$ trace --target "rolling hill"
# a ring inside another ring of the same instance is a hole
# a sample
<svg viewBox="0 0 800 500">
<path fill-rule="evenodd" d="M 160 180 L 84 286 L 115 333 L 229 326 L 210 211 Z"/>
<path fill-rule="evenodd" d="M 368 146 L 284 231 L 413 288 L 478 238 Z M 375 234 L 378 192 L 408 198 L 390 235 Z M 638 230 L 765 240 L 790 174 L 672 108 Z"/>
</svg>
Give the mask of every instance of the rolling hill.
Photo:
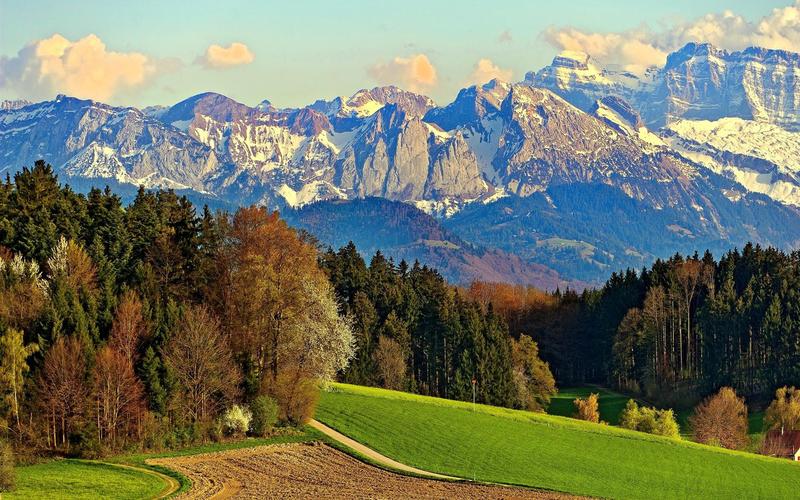
<svg viewBox="0 0 800 500">
<path fill-rule="evenodd" d="M 601 497 L 630 498 L 795 498 L 800 484 L 800 470 L 790 461 L 731 451 L 562 417 L 440 399 L 372 388 L 334 384 L 329 392 L 324 392 L 315 418 L 383 454 L 406 464 L 435 472 L 483 481 L 535 487 Z"/>
</svg>

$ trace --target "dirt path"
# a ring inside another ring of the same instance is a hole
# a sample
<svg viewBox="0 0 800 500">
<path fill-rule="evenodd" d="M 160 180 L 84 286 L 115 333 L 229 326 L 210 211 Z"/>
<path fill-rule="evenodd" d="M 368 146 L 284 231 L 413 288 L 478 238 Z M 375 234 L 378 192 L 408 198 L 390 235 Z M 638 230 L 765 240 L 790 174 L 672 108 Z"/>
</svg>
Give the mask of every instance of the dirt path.
<svg viewBox="0 0 800 500">
<path fill-rule="evenodd" d="M 123 464 L 104 462 L 100 462 L 106 465 L 133 470 L 145 474 L 156 477 L 162 480 L 165 484 L 161 491 L 153 498 L 159 500 L 167 497 L 171 495 L 179 489 L 180 485 L 179 481 L 172 477 L 162 473 L 149 469 Z"/>
<path fill-rule="evenodd" d="M 342 452 L 325 445 L 293 443 L 232 450 L 190 456 L 152 459 L 147 463 L 165 466 L 182 473 L 192 481 L 193 487 L 182 498 L 279 498 L 283 499 L 334 498 L 429 499 L 434 498 L 484 499 L 489 498 L 561 499 L 565 496 L 556 493 L 508 487 L 426 479 L 401 475 L 368 465 Z"/>
<path fill-rule="evenodd" d="M 437 479 L 444 479 L 455 480 L 462 479 L 457 477 L 443 475 L 423 470 L 403 464 L 383 455 L 372 449 L 346 436 L 316 420 L 312 419 L 308 425 L 350 448 L 382 465 L 387 466 L 395 470 L 406 472 Z"/>
</svg>

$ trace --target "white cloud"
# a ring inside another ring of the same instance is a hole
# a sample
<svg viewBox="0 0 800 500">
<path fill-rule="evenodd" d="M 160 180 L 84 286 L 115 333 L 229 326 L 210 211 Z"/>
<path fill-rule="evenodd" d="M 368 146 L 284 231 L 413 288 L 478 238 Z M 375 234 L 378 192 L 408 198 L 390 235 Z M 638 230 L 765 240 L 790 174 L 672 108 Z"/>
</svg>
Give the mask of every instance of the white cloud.
<svg viewBox="0 0 800 500">
<path fill-rule="evenodd" d="M 21 97 L 32 99 L 47 99 L 59 92 L 78 97 L 107 101 L 120 92 L 140 87 L 157 73 L 156 62 L 141 53 L 133 52 L 128 53 L 108 51 L 101 39 L 92 34 L 73 42 L 59 34 L 55 34 L 48 38 L 35 41 L 21 49 L 15 57 L 0 57 L 0 88 L 14 89 Z"/>
<path fill-rule="evenodd" d="M 513 74 L 512 70 L 508 70 L 500 68 L 489 59 L 485 58 L 481 58 L 475 65 L 467 83 L 470 84 L 482 84 L 494 79 L 498 79 L 507 82 L 511 81 Z"/>
<path fill-rule="evenodd" d="M 391 62 L 377 64 L 368 69 L 369 75 L 382 85 L 395 84 L 414 92 L 423 92 L 435 86 L 438 80 L 436 69 L 425 54 L 417 54 L 407 58 L 395 57 Z"/>
<path fill-rule="evenodd" d="M 245 44 L 238 42 L 233 42 L 227 48 L 216 44 L 210 45 L 202 56 L 198 57 L 197 62 L 208 68 L 215 69 L 222 69 L 236 66 L 249 64 L 253 62 L 255 58 L 254 54 Z"/>
<path fill-rule="evenodd" d="M 550 28 L 541 34 L 547 42 L 559 49 L 585 52 L 607 64 L 618 64 L 629 71 L 640 72 L 648 66 L 663 64 L 667 54 L 690 42 L 708 42 L 718 47 L 730 50 L 739 50 L 751 46 L 757 46 L 794 51 L 800 50 L 800 0 L 796 0 L 792 5 L 775 9 L 755 23 L 729 10 L 719 13 L 712 13 L 690 21 L 678 23 L 671 27 L 660 31 L 654 31 L 645 26 L 641 28 L 617 33 L 588 33 L 572 27 Z"/>
</svg>

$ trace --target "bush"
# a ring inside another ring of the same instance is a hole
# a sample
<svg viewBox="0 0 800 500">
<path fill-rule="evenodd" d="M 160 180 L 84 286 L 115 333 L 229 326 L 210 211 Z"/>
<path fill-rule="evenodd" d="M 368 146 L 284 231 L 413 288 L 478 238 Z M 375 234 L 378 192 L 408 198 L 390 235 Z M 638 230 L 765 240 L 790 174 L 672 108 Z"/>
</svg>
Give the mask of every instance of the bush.
<svg viewBox="0 0 800 500">
<path fill-rule="evenodd" d="M 576 409 L 575 418 L 595 423 L 599 423 L 599 395 L 595 393 L 591 393 L 586 399 L 577 398 L 573 401 Z"/>
<path fill-rule="evenodd" d="M 297 378 L 293 373 L 283 373 L 278 375 L 272 391 L 280 409 L 279 420 L 295 425 L 305 424 L 313 416 L 319 397 L 319 388 L 315 380 L 307 378 Z"/>
<path fill-rule="evenodd" d="M 11 446 L 5 442 L 0 442 L 0 491 L 11 491 L 15 485 L 14 455 Z"/>
<path fill-rule="evenodd" d="M 249 428 L 252 419 L 252 415 L 249 409 L 234 404 L 231 408 L 226 411 L 223 417 L 223 425 L 226 432 L 230 435 L 244 435 Z"/>
<path fill-rule="evenodd" d="M 620 427 L 647 433 L 671 437 L 675 437 L 679 436 L 679 427 L 676 421 L 672 410 L 659 410 L 655 408 L 647 407 L 639 407 L 637 403 L 631 398 L 620 416 Z"/>
<path fill-rule="evenodd" d="M 209 426 L 208 431 L 208 436 L 212 442 L 219 442 L 223 439 L 225 432 L 225 426 L 221 418 L 218 418 L 213 420 Z"/>
<path fill-rule="evenodd" d="M 96 459 L 105 454 L 104 450 L 99 441 L 97 433 L 97 429 L 93 422 L 83 427 L 73 431 L 68 435 L 68 439 L 70 446 L 67 455 L 71 457 L 75 457 L 85 459 Z"/>
<path fill-rule="evenodd" d="M 264 437 L 270 432 L 277 422 L 279 410 L 276 402 L 273 398 L 263 395 L 255 398 L 250 407 L 252 418 L 250 425 L 250 430 L 254 435 Z"/>
</svg>

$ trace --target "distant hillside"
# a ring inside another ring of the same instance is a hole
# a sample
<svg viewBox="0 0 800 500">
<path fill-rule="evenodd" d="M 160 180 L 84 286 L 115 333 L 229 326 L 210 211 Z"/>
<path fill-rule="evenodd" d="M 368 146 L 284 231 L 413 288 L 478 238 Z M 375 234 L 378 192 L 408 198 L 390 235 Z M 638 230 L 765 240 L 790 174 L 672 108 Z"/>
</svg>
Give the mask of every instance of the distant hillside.
<svg viewBox="0 0 800 500">
<path fill-rule="evenodd" d="M 530 263 L 503 251 L 473 245 L 461 239 L 442 227 L 438 220 L 411 205 L 379 198 L 365 198 L 348 201 L 341 200 L 318 202 L 293 210 L 286 210 L 281 214 L 291 225 L 305 230 L 316 236 L 322 243 L 337 248 L 353 241 L 359 249 L 368 256 L 379 250 L 398 261 L 404 259 L 410 263 L 416 260 L 423 264 L 437 268 L 449 282 L 465 284 L 477 279 L 486 281 L 525 284 L 552 290 L 559 287 L 583 288 L 583 283 L 565 281 L 553 270 L 543 265 Z"/>
</svg>

